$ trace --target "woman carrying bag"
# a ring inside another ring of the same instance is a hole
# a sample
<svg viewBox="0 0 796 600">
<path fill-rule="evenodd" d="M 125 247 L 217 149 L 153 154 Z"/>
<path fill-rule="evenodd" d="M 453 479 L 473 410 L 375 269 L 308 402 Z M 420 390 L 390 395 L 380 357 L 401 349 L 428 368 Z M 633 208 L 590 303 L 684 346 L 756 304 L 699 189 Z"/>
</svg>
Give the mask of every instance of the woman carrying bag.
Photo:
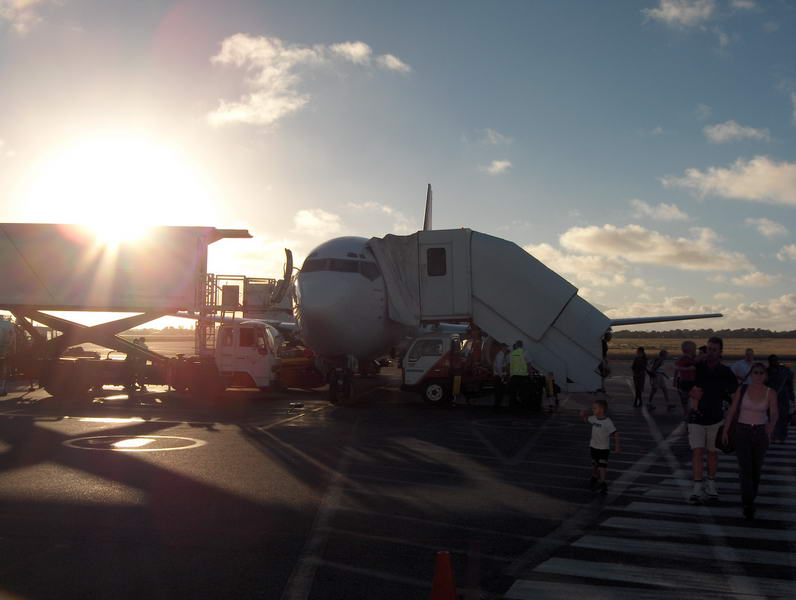
<svg viewBox="0 0 796 600">
<path fill-rule="evenodd" d="M 744 518 L 753 520 L 755 512 L 754 502 L 757 495 L 764 458 L 769 445 L 774 423 L 778 417 L 777 394 L 765 385 L 766 377 L 766 368 L 760 361 L 752 365 L 749 378 L 751 383 L 741 386 L 733 395 L 732 404 L 725 417 L 721 441 L 727 446 L 730 434 L 734 436 L 734 444 L 739 466 L 740 484 Z M 729 430 L 733 425 L 735 420 L 733 432 Z"/>
</svg>

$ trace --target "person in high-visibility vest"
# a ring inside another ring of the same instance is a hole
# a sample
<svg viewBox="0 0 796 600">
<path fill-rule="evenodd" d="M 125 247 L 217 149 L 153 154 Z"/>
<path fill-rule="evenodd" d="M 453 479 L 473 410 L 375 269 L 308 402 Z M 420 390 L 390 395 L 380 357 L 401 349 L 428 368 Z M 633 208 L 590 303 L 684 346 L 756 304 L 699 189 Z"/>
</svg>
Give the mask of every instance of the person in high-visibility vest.
<svg viewBox="0 0 796 600">
<path fill-rule="evenodd" d="M 517 340 L 514 345 L 512 351 L 509 355 L 509 372 L 510 376 L 508 389 L 509 395 L 509 407 L 521 405 L 527 401 L 529 394 L 529 376 L 531 361 L 524 349 L 522 340 Z M 516 398 L 519 393 L 519 400 Z"/>
</svg>

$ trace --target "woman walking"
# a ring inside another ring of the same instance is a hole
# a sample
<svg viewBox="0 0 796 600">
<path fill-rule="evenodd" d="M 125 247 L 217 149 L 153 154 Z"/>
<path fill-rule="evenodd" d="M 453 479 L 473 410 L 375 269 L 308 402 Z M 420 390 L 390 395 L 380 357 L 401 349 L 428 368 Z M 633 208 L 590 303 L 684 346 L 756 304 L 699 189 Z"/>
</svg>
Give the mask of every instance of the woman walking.
<svg viewBox="0 0 796 600">
<path fill-rule="evenodd" d="M 631 367 L 633 375 L 635 395 L 633 407 L 641 407 L 642 403 L 642 396 L 644 388 L 648 361 L 644 347 L 637 347 L 636 354 Z"/>
<path fill-rule="evenodd" d="M 733 395 L 732 404 L 724 420 L 723 440 L 726 444 L 729 440 L 728 429 L 737 415 L 734 437 L 739 469 L 743 514 L 746 519 L 753 519 L 755 512 L 754 502 L 758 492 L 763 463 L 773 429 L 773 425 L 777 420 L 778 415 L 777 394 L 765 385 L 766 377 L 766 367 L 761 362 L 754 362 L 750 372 L 750 384 L 741 386 Z"/>
</svg>

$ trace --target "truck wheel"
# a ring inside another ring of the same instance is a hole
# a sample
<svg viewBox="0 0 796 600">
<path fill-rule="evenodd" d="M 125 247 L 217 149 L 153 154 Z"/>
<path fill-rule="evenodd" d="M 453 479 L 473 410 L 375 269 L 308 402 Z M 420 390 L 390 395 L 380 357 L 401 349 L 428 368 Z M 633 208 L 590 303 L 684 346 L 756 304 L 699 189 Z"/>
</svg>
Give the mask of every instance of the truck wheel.
<svg viewBox="0 0 796 600">
<path fill-rule="evenodd" d="M 449 404 L 451 399 L 449 390 L 444 384 L 437 382 L 430 382 L 423 388 L 423 398 L 425 402 L 431 405 L 441 406 Z"/>
</svg>

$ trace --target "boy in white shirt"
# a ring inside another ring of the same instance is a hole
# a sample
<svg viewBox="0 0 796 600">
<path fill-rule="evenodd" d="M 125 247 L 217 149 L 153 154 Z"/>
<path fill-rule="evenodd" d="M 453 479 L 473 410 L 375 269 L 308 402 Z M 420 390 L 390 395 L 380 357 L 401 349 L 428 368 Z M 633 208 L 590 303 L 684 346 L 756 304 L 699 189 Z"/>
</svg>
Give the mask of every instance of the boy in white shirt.
<svg viewBox="0 0 796 600">
<path fill-rule="evenodd" d="M 592 413 L 590 417 L 587 410 L 581 410 L 580 415 L 584 422 L 592 425 L 590 448 L 593 469 L 589 485 L 591 489 L 597 489 L 601 495 L 607 494 L 607 462 L 610 451 L 610 438 L 614 438 L 614 453 L 621 453 L 620 446 L 619 434 L 611 419 L 607 415 L 607 402 L 603 399 L 598 399 L 593 402 Z"/>
</svg>

